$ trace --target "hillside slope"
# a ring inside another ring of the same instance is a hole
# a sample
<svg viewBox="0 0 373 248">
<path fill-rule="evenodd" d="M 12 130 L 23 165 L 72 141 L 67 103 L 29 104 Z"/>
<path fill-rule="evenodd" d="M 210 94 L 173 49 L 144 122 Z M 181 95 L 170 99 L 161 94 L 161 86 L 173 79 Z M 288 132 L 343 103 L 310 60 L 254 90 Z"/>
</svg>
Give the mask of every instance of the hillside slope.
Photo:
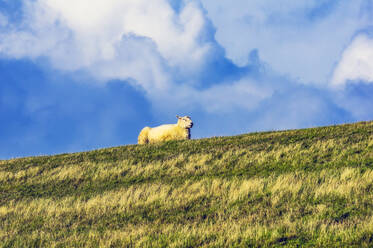
<svg viewBox="0 0 373 248">
<path fill-rule="evenodd" d="M 0 247 L 98 247 L 178 247 L 213 246 L 217 247 L 236 246 L 273 246 L 368 247 L 373 247 L 373 121 L 353 124 L 291 131 L 256 133 L 237 136 L 185 141 L 176 141 L 153 145 L 132 145 L 80 153 L 18 159 L 0 162 Z"/>
</svg>

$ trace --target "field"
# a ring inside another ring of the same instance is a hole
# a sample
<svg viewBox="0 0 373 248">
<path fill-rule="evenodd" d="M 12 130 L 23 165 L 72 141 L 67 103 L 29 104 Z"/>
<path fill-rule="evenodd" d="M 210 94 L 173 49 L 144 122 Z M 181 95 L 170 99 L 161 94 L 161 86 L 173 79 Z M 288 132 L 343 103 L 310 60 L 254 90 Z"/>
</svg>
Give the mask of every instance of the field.
<svg viewBox="0 0 373 248">
<path fill-rule="evenodd" d="M 289 131 L 254 133 L 230 137 L 222 137 L 185 141 L 175 141 L 152 145 L 132 145 L 80 153 L 26 158 L 0 161 L 0 247 L 229 247 L 275 247 L 279 246 L 296 247 L 373 247 L 373 122 L 362 122 L 353 124 Z"/>
</svg>

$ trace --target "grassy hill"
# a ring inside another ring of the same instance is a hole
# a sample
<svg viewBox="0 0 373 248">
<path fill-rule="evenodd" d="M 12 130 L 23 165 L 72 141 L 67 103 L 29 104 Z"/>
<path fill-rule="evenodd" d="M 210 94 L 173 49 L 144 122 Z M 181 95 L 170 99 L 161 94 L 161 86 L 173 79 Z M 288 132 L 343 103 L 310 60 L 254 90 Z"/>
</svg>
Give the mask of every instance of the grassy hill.
<svg viewBox="0 0 373 248">
<path fill-rule="evenodd" d="M 167 247 L 194 247 L 198 246 L 219 247 L 233 246 L 240 247 L 292 246 L 317 247 L 373 247 L 373 121 L 353 124 L 300 130 L 246 134 L 240 136 L 169 142 L 153 145 L 135 145 L 104 149 L 89 152 L 17 159 L 0 162 L 0 247 L 6 247 Z"/>
</svg>

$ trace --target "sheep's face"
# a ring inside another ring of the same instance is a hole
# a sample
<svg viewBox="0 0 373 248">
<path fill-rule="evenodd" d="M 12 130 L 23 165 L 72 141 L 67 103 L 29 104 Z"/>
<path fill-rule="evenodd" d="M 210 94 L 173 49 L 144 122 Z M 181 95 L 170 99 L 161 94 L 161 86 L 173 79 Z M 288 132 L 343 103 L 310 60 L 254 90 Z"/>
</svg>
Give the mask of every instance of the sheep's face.
<svg viewBox="0 0 373 248">
<path fill-rule="evenodd" d="M 177 116 L 178 120 L 178 125 L 184 128 L 191 128 L 193 127 L 193 123 L 190 117 L 188 116 L 181 117 Z"/>
</svg>

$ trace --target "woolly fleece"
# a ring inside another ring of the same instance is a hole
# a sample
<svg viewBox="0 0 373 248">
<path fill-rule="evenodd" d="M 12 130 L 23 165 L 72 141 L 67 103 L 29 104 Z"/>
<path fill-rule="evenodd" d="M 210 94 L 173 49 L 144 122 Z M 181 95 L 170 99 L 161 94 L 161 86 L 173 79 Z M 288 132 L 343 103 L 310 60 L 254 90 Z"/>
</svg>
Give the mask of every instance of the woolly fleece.
<svg viewBox="0 0 373 248">
<path fill-rule="evenodd" d="M 193 125 L 193 123 L 189 116 L 180 117 L 177 115 L 178 121 L 176 124 L 167 124 L 152 128 L 148 127 L 143 128 L 138 137 L 138 144 L 156 143 L 159 142 L 173 140 L 179 140 L 190 139 L 190 129 Z"/>
</svg>

